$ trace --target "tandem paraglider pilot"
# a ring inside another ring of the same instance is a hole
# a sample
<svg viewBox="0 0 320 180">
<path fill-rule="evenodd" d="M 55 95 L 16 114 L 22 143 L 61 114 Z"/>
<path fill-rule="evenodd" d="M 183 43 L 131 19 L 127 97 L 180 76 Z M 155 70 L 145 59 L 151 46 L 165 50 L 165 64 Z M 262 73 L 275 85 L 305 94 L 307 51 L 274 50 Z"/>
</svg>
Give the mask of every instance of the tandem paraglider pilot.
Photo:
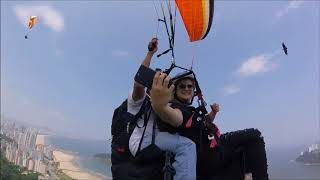
<svg viewBox="0 0 320 180">
<path fill-rule="evenodd" d="M 168 101 L 172 100 L 172 96 L 174 88 L 172 83 L 169 87 L 170 77 L 159 71 L 154 75 L 152 87 L 148 95 L 144 86 L 138 82 L 134 82 L 133 90 L 129 94 L 125 103 L 128 113 L 134 116 L 132 121 L 130 123 L 132 127 L 127 127 L 130 129 L 128 134 L 129 138 L 128 144 L 125 149 L 112 148 L 119 153 L 127 151 L 126 154 L 132 162 L 132 167 L 119 166 L 115 165 L 117 160 L 113 159 L 113 165 L 112 170 L 114 179 L 129 179 L 133 176 L 138 176 L 145 177 L 142 179 L 162 179 L 162 171 L 161 162 L 160 164 L 160 168 L 154 167 L 155 170 L 141 172 L 143 168 L 137 171 L 137 165 L 144 163 L 147 163 L 148 168 L 152 168 L 153 164 L 159 164 L 164 158 L 163 153 L 164 151 L 168 151 L 173 154 L 174 160 L 171 170 L 173 171 L 172 175 L 175 180 L 196 180 L 196 148 L 195 144 L 192 140 L 177 133 L 169 130 L 178 128 L 183 123 L 183 115 L 180 109 L 171 107 Z M 158 42 L 156 38 L 153 38 L 149 44 L 147 55 L 140 66 L 149 67 L 153 56 L 157 49 Z M 147 162 L 150 156 L 151 161 Z M 157 157 L 161 157 L 157 162 Z M 126 168 L 131 168 L 132 170 L 124 169 Z M 158 172 L 154 171 L 158 169 L 160 170 Z M 169 129 L 164 127 L 172 127 Z"/>
</svg>

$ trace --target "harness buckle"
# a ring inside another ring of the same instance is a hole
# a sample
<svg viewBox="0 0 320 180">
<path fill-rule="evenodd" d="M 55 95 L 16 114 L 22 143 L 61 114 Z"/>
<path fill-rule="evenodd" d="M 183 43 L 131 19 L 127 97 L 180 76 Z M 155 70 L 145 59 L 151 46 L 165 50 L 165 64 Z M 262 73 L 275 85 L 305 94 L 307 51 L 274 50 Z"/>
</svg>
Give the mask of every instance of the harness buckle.
<svg viewBox="0 0 320 180">
<path fill-rule="evenodd" d="M 128 122 L 126 128 L 127 134 L 129 134 L 130 122 Z"/>
<path fill-rule="evenodd" d="M 216 138 L 212 135 L 213 136 L 208 135 L 208 139 L 211 140 L 215 139 Z"/>
</svg>

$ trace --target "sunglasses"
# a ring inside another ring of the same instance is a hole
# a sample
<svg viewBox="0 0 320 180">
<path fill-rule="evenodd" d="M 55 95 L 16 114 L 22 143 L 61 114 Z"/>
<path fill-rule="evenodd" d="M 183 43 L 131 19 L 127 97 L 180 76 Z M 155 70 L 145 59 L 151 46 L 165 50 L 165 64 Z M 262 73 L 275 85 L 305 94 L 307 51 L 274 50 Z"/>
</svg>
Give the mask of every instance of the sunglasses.
<svg viewBox="0 0 320 180">
<path fill-rule="evenodd" d="M 177 86 L 179 87 L 177 88 L 182 89 L 187 89 L 185 88 L 189 89 L 193 89 L 195 87 L 191 84 L 187 84 L 189 85 L 183 84 L 181 84 Z"/>
</svg>

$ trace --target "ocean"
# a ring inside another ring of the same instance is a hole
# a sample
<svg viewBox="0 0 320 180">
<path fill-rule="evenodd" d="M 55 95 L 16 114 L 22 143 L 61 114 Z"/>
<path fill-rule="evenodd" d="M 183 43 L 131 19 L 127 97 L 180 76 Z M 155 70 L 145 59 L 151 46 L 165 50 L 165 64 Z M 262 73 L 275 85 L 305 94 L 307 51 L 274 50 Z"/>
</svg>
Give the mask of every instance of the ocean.
<svg viewBox="0 0 320 180">
<path fill-rule="evenodd" d="M 306 165 L 295 162 L 295 160 L 299 155 L 301 151 L 305 151 L 307 148 L 307 146 L 299 146 L 301 147 L 290 148 L 286 148 L 270 150 L 267 151 L 267 156 L 269 165 L 268 167 L 268 171 L 270 179 L 277 180 L 320 180 L 320 166 L 318 165 L 310 166 L 312 165 Z"/>
<path fill-rule="evenodd" d="M 46 140 L 48 141 L 48 143 L 59 149 L 76 154 L 76 162 L 80 168 L 90 172 L 97 175 L 104 177 L 112 177 L 111 170 L 111 162 L 107 163 L 101 159 L 97 158 L 94 158 L 94 155 L 98 153 L 110 153 L 110 141 L 104 140 L 106 141 L 98 140 L 94 141 L 90 140 L 83 140 L 63 137 L 55 136 L 48 136 Z"/>
<path fill-rule="evenodd" d="M 78 157 L 76 161 L 80 167 L 88 171 L 101 176 L 107 177 L 111 177 L 111 162 L 105 162 L 100 159 L 94 158 L 94 154 L 101 153 L 110 153 L 110 141 L 94 141 L 74 139 L 54 136 L 48 137 L 48 142 L 53 145 L 53 146 L 66 151 L 70 151 L 76 153 Z M 301 147 L 292 148 L 267 150 L 267 154 L 269 167 L 269 176 L 271 180 L 320 180 L 320 166 L 309 166 L 297 163 L 293 160 L 299 155 L 301 151 L 305 150 L 307 146 L 304 147 L 300 146 Z"/>
</svg>

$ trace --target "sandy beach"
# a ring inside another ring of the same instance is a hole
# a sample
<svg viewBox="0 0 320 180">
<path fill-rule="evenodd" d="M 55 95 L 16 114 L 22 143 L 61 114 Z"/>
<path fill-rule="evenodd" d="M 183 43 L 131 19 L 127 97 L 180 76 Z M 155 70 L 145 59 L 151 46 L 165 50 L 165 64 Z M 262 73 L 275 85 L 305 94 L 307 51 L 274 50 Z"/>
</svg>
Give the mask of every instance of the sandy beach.
<svg viewBox="0 0 320 180">
<path fill-rule="evenodd" d="M 76 158 L 74 154 L 65 152 L 61 150 L 53 150 L 53 159 L 55 162 L 59 162 L 58 169 L 62 170 L 63 172 L 64 173 L 74 179 L 81 180 L 99 180 L 103 178 L 101 177 L 99 177 L 92 174 L 79 168 L 75 162 L 75 158 Z M 47 135 L 37 135 L 36 144 L 39 145 L 48 145 L 46 141 L 46 139 Z"/>
<path fill-rule="evenodd" d="M 60 169 L 67 175 L 75 179 L 80 180 L 89 180 L 87 179 L 94 180 L 99 180 L 103 178 L 91 174 L 79 168 L 75 163 L 75 156 L 69 153 L 63 152 L 58 150 L 54 150 L 53 153 L 53 157 L 55 162 L 59 162 L 58 170 L 59 169 Z"/>
</svg>

